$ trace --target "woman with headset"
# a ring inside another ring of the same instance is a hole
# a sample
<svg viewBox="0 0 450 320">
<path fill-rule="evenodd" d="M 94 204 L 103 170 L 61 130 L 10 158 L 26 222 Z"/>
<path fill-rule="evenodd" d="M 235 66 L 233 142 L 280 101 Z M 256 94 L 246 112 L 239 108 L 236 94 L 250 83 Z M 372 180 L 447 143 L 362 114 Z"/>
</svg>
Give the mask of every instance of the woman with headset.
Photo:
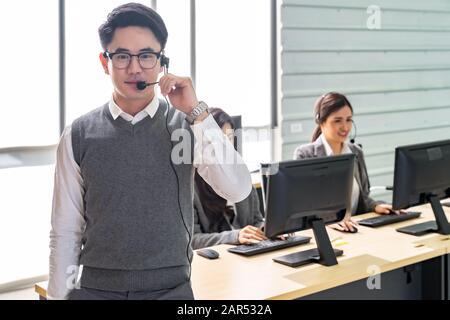
<svg viewBox="0 0 450 320">
<path fill-rule="evenodd" d="M 375 212 L 381 214 L 388 214 L 394 212 L 391 205 L 375 200 L 370 197 L 370 185 L 363 153 L 362 149 L 354 143 L 350 143 L 348 140 L 353 124 L 353 109 L 348 99 L 342 94 L 335 92 L 329 92 L 321 97 L 316 101 L 314 109 L 316 126 L 313 134 L 311 143 L 299 146 L 294 152 L 294 159 L 303 159 L 315 157 L 320 157 L 351 153 L 356 154 L 356 162 L 351 202 L 351 214 L 355 215 L 370 212 Z M 356 225 L 358 224 L 350 218 L 346 218 L 343 222 L 330 226 L 335 229 L 346 232 L 357 232 Z"/>
</svg>

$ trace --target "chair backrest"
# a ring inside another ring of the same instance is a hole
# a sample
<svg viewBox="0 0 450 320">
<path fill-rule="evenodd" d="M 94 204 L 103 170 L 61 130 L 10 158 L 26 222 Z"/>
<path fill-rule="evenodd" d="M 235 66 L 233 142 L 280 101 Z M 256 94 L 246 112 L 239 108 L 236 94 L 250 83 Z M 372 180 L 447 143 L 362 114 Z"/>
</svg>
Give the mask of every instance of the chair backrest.
<svg viewBox="0 0 450 320">
<path fill-rule="evenodd" d="M 242 157 L 243 151 L 242 144 L 242 119 L 241 115 L 236 115 L 238 116 L 231 116 L 235 125 L 235 131 L 234 146 L 235 148 L 239 153 Z"/>
</svg>

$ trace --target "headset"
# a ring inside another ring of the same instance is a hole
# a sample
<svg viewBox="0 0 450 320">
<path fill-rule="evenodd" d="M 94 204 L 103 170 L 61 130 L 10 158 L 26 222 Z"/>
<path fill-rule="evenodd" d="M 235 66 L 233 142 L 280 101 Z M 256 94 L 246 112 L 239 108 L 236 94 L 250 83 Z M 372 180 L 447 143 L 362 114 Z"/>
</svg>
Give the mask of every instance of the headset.
<svg viewBox="0 0 450 320">
<path fill-rule="evenodd" d="M 316 113 L 315 118 L 316 124 L 320 125 L 321 120 L 320 109 L 322 108 L 320 108 L 325 97 L 332 92 L 329 92 L 323 95 L 318 103 L 319 107 Z M 354 145 L 356 141 L 357 133 L 357 128 L 356 124 L 352 118 L 352 123 L 354 130 L 354 135 L 349 140 L 350 143 Z M 370 184 L 368 172 L 366 167 L 364 164 L 364 171 L 367 177 L 367 181 L 369 189 L 370 191 Z M 361 148 L 362 150 L 362 146 L 361 144 L 356 144 Z M 358 158 L 358 156 L 356 153 L 356 158 Z"/>
</svg>

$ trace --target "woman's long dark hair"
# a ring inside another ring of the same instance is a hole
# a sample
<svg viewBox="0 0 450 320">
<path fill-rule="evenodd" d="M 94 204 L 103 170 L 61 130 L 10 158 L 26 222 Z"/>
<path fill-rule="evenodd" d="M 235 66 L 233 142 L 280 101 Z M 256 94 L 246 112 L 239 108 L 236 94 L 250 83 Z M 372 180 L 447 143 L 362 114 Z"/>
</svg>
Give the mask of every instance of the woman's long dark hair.
<svg viewBox="0 0 450 320">
<path fill-rule="evenodd" d="M 219 222 L 221 218 L 224 214 L 229 216 L 233 216 L 233 209 L 227 206 L 227 200 L 217 195 L 215 191 L 211 188 L 209 184 L 205 182 L 201 176 L 195 171 L 195 182 L 199 192 L 199 196 L 205 213 L 208 217 L 212 223 L 212 226 L 214 226 L 214 222 Z M 222 128 L 226 123 L 230 124 L 232 129 L 235 130 L 235 125 L 233 120 L 226 112 L 219 108 L 210 108 L 210 112 L 220 128 Z M 216 230 L 219 232 L 222 230 Z"/>
<path fill-rule="evenodd" d="M 335 92 L 329 92 L 320 97 L 316 102 L 314 108 L 314 116 L 316 124 L 317 124 L 312 136 L 312 142 L 314 142 L 320 135 L 322 133 L 320 125 L 324 123 L 331 114 L 337 111 L 346 106 L 350 108 L 353 114 L 353 109 L 348 99 L 342 94 Z"/>
</svg>

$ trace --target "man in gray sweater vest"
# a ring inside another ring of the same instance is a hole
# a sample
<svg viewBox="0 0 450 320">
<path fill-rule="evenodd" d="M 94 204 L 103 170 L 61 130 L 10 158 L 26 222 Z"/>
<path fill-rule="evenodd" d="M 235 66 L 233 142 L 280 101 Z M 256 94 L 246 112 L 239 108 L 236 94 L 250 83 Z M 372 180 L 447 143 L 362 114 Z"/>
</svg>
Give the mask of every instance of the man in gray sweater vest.
<svg viewBox="0 0 450 320">
<path fill-rule="evenodd" d="M 50 272 L 48 295 L 49 299 L 194 299 L 190 279 L 192 255 L 191 242 L 193 230 L 193 175 L 194 167 L 219 195 L 233 202 L 242 201 L 251 192 L 251 181 L 248 169 L 208 112 L 207 104 L 198 101 L 190 79 L 166 73 L 157 81 L 159 74 L 168 67 L 168 58 L 163 54 L 168 35 L 164 22 L 156 12 L 143 5 L 131 3 L 115 8 L 98 31 L 104 52 L 99 55 L 105 73 L 110 76 L 114 87 L 112 98 L 108 103 L 77 119 L 65 129 L 58 145 L 50 238 Z M 155 94 L 154 86 L 158 83 L 162 96 L 168 97 L 173 108 Z M 223 158 L 223 154 L 234 154 L 232 164 Z M 78 282 L 80 266 L 84 267 Z"/>
</svg>

